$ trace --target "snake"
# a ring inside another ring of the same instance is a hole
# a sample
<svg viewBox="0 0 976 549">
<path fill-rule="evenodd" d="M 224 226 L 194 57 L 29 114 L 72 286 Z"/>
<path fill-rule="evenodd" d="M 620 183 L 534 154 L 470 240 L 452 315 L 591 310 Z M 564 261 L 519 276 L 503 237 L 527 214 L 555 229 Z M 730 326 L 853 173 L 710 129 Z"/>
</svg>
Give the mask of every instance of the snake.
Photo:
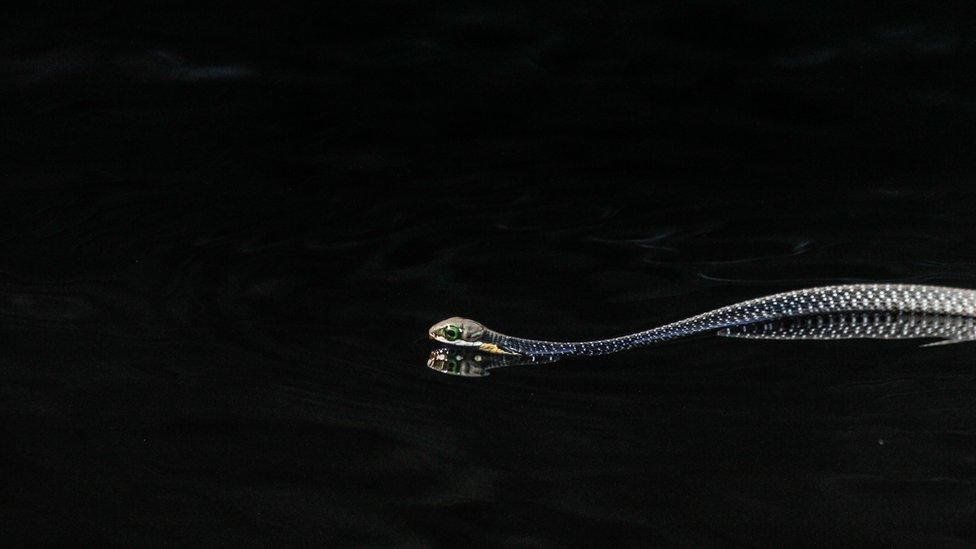
<svg viewBox="0 0 976 549">
<path fill-rule="evenodd" d="M 934 338 L 939 340 L 928 345 L 942 345 L 976 340 L 976 290 L 942 286 L 907 284 L 846 284 L 807 288 L 768 295 L 729 305 L 643 331 L 606 339 L 571 342 L 548 341 L 510 336 L 490 329 L 479 322 L 461 317 L 452 317 L 430 326 L 428 337 L 451 348 L 477 353 L 469 356 L 507 355 L 519 357 L 544 357 L 549 360 L 572 356 L 592 356 L 609 354 L 685 337 L 707 334 L 754 339 L 836 339 L 859 338 L 895 339 Z M 792 325 L 784 320 L 797 319 Z"/>
</svg>

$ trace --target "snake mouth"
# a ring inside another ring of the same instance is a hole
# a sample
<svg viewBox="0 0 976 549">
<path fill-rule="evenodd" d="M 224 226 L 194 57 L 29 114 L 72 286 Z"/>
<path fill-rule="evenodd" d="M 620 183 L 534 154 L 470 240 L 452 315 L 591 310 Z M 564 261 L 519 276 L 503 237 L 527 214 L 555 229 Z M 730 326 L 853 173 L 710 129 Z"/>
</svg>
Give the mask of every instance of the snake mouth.
<svg viewBox="0 0 976 549">
<path fill-rule="evenodd" d="M 457 348 L 481 348 L 482 343 L 475 341 L 466 341 L 462 339 L 449 340 L 433 332 L 428 332 L 428 339 L 440 343 Z"/>
</svg>

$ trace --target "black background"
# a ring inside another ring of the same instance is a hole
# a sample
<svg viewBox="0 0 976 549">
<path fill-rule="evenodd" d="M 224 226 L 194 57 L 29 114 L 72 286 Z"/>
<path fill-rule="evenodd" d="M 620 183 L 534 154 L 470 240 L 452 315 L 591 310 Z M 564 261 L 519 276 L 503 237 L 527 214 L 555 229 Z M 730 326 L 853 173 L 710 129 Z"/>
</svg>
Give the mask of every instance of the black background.
<svg viewBox="0 0 976 549">
<path fill-rule="evenodd" d="M 755 342 L 704 338 L 597 359 L 497 371 L 483 380 L 445 376 L 426 368 L 428 325 L 458 313 L 514 335 L 571 341 L 627 333 L 766 293 L 825 283 L 883 281 L 975 286 L 976 42 L 969 4 L 769 2 L 520 3 L 340 3 L 201 7 L 198 3 L 106 6 L 80 13 L 49 4 L 8 14 L 0 41 L 0 452 L 0 537 L 17 542 L 107 544 L 576 545 L 581 544 L 714 546 L 910 544 L 966 546 L 976 542 L 976 351 L 967 344 L 919 350 L 916 342 Z"/>
</svg>

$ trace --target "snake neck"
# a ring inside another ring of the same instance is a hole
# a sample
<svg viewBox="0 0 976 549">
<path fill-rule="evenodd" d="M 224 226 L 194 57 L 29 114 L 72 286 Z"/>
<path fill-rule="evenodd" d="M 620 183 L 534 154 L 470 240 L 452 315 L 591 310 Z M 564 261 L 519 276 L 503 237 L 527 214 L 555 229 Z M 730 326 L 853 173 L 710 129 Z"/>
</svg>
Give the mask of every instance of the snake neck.
<svg viewBox="0 0 976 549">
<path fill-rule="evenodd" d="M 582 342 L 556 342 L 513 337 L 490 330 L 486 330 L 482 338 L 483 344 L 482 349 L 491 352 L 499 352 L 530 356 L 538 355 L 551 356 L 580 355 L 599 355 L 612 353 L 631 348 L 640 344 L 639 339 L 636 335 L 610 339 Z"/>
</svg>

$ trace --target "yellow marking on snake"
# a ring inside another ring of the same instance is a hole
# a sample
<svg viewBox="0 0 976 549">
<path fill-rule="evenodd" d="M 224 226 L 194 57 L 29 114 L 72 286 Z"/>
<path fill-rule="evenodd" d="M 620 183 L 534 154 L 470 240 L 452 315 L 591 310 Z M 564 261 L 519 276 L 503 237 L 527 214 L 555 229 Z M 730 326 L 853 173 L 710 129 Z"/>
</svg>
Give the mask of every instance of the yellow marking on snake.
<svg viewBox="0 0 976 549">
<path fill-rule="evenodd" d="M 479 350 L 489 353 L 495 354 L 514 355 L 518 355 L 518 353 L 509 352 L 502 349 L 491 343 L 483 343 L 479 346 Z"/>
</svg>

